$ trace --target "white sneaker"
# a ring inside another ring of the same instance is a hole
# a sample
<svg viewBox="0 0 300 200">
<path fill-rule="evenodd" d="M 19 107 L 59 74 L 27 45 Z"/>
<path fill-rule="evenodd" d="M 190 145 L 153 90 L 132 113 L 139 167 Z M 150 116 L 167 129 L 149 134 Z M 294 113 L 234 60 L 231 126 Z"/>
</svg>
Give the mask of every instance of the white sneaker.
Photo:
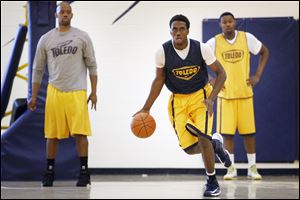
<svg viewBox="0 0 300 200">
<path fill-rule="evenodd" d="M 249 169 L 248 167 L 248 178 L 255 180 L 261 180 L 262 178 L 262 176 L 258 173 L 256 165 L 252 165 Z"/>
<path fill-rule="evenodd" d="M 227 168 L 227 174 L 222 178 L 225 180 L 236 180 L 237 178 L 237 170 L 232 164 L 231 166 Z"/>
</svg>

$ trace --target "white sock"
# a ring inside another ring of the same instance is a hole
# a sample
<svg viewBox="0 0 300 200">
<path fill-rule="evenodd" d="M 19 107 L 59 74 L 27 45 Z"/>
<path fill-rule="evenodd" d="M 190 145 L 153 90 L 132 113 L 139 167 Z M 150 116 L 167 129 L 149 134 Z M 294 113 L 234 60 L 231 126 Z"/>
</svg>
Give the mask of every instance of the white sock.
<svg viewBox="0 0 300 200">
<path fill-rule="evenodd" d="M 234 164 L 234 154 L 229 154 L 230 159 L 232 163 L 233 166 Z"/>
<path fill-rule="evenodd" d="M 208 173 L 206 170 L 206 174 L 207 176 L 211 176 L 215 175 L 215 169 L 212 173 Z"/>
<path fill-rule="evenodd" d="M 256 153 L 252 153 L 254 154 L 247 154 L 249 168 L 253 165 L 257 164 L 256 163 Z"/>
</svg>

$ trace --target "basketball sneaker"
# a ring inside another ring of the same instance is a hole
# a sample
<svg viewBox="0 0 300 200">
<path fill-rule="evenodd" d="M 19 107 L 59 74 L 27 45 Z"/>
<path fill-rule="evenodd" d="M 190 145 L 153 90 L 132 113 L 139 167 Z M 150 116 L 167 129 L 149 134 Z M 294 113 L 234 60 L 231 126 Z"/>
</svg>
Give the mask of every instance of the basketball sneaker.
<svg viewBox="0 0 300 200">
<path fill-rule="evenodd" d="M 42 180 L 42 186 L 45 187 L 51 187 L 53 186 L 54 176 L 54 172 L 52 171 L 47 170 L 47 171 L 44 175 L 43 179 Z"/>
<path fill-rule="evenodd" d="M 255 180 L 261 180 L 262 178 L 262 176 L 258 173 L 256 165 L 252 165 L 249 169 L 248 167 L 248 178 Z"/>
<path fill-rule="evenodd" d="M 223 179 L 226 180 L 233 180 L 237 179 L 237 170 L 232 164 L 231 166 L 227 168 L 227 171 L 226 175 L 224 175 Z"/>
<path fill-rule="evenodd" d="M 231 166 L 232 163 L 229 156 L 229 152 L 225 149 L 224 150 L 223 143 L 223 137 L 218 133 L 214 133 L 212 137 L 213 146 L 217 157 L 224 166 L 227 167 Z"/>
<path fill-rule="evenodd" d="M 218 182 L 216 178 L 210 178 L 212 179 L 207 178 L 207 182 L 205 191 L 204 192 L 204 197 L 215 197 L 219 196 L 221 192 Z"/>
<path fill-rule="evenodd" d="M 77 182 L 76 185 L 76 186 L 81 187 L 85 187 L 89 185 L 91 185 L 90 176 L 89 172 L 86 170 L 82 171 L 81 171 Z"/>
</svg>

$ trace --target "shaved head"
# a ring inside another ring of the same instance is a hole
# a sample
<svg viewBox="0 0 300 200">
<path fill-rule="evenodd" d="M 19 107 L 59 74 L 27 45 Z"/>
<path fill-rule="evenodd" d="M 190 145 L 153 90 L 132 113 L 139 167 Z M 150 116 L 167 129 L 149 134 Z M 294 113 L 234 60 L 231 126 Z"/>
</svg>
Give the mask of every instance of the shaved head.
<svg viewBox="0 0 300 200">
<path fill-rule="evenodd" d="M 69 2 L 63 1 L 65 2 L 60 3 L 57 7 L 57 9 L 55 15 L 58 20 L 59 26 L 62 27 L 70 27 L 72 17 L 73 17 L 72 9 Z"/>
<path fill-rule="evenodd" d="M 65 1 L 64 1 L 62 2 L 57 6 L 56 13 L 59 13 L 61 9 L 67 9 L 71 10 L 72 13 L 72 8 L 69 2 Z"/>
</svg>

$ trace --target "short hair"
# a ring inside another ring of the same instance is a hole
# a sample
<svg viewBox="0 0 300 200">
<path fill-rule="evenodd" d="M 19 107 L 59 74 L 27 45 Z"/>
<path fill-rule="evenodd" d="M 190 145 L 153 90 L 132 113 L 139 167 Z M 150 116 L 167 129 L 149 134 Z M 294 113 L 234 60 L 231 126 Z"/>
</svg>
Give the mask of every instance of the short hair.
<svg viewBox="0 0 300 200">
<path fill-rule="evenodd" d="M 72 11 L 71 2 L 69 1 L 64 1 L 60 2 L 57 6 L 56 11 L 57 13 L 60 9 L 60 6 L 63 4 L 68 4 L 70 7 Z"/>
<path fill-rule="evenodd" d="M 190 25 L 190 23 L 187 17 L 183 15 L 179 14 L 180 15 L 176 15 L 172 17 L 169 23 L 170 29 L 172 24 L 174 21 L 180 21 L 185 22 L 187 29 L 189 29 Z"/>
<path fill-rule="evenodd" d="M 219 18 L 220 21 L 222 17 L 230 15 L 228 16 L 230 16 L 234 19 L 235 19 L 234 15 L 230 12 L 225 12 L 221 14 Z"/>
</svg>

